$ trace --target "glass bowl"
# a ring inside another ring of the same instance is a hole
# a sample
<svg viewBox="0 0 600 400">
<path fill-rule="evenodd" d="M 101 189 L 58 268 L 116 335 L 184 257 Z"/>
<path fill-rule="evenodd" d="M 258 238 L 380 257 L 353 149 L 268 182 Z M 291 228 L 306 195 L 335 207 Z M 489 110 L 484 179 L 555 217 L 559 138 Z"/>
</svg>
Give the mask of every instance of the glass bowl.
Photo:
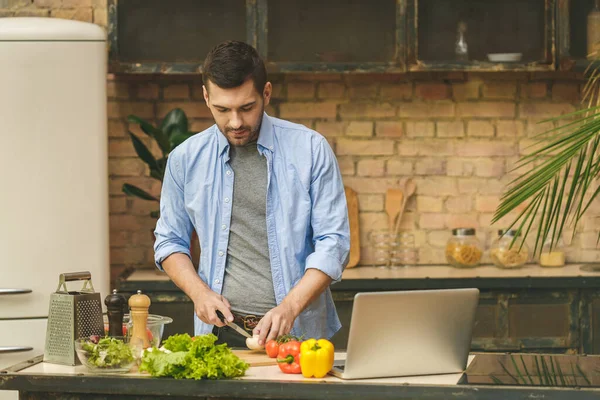
<svg viewBox="0 0 600 400">
<path fill-rule="evenodd" d="M 91 336 L 75 340 L 75 348 L 79 361 L 91 371 L 97 373 L 128 373 L 136 363 L 138 353 L 131 348 L 126 337 L 105 337 Z"/>
<path fill-rule="evenodd" d="M 151 346 L 158 347 L 160 346 L 165 325 L 173 322 L 173 318 L 153 314 L 149 314 L 146 325 L 147 329 L 148 339 Z M 123 318 L 123 327 L 122 331 L 123 335 L 129 338 L 129 334 L 133 325 L 129 314 L 125 314 Z M 108 333 L 108 317 L 104 314 L 104 323 L 105 333 Z"/>
</svg>

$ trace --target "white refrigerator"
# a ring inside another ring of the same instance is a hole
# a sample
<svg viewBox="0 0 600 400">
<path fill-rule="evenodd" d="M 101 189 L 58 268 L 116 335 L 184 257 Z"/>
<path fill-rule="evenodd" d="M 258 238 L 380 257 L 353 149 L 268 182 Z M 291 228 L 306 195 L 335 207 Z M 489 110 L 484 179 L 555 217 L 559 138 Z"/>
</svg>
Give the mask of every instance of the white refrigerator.
<svg viewBox="0 0 600 400">
<path fill-rule="evenodd" d="M 95 290 L 104 298 L 109 292 L 108 191 L 106 72 L 106 36 L 104 30 L 96 25 L 82 22 L 47 18 L 0 18 L 0 370 L 21 361 L 43 354 L 50 294 L 57 290 L 59 274 L 63 272 L 90 271 Z M 0 400 L 17 399 L 16 392 L 0 391 Z M 79 290 L 82 282 L 69 282 L 69 290 Z"/>
</svg>

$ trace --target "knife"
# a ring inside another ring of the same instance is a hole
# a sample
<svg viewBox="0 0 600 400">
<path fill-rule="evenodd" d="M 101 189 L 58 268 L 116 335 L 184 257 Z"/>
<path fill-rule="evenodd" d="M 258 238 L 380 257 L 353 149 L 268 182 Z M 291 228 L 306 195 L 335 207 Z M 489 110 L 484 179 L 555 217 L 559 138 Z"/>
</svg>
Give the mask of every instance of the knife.
<svg viewBox="0 0 600 400">
<path fill-rule="evenodd" d="M 216 313 L 220 320 L 239 334 L 247 338 L 252 338 L 252 335 L 251 335 L 245 330 L 235 323 L 226 321 L 224 316 L 221 312 L 220 310 L 216 310 Z"/>
</svg>

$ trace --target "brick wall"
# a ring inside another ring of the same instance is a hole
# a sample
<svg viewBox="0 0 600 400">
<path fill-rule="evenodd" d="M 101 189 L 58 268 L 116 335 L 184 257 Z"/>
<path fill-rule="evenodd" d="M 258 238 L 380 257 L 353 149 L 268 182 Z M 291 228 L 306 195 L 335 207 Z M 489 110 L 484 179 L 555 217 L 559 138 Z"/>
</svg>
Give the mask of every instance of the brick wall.
<svg viewBox="0 0 600 400">
<path fill-rule="evenodd" d="M 582 79 L 562 74 L 496 73 L 483 74 L 445 73 L 381 74 L 377 75 L 303 74 L 273 75 L 274 99 L 268 111 L 271 115 L 305 124 L 326 136 L 337 155 L 345 183 L 359 193 L 362 252 L 362 263 L 369 263 L 372 257 L 368 243 L 368 232 L 387 227 L 383 195 L 387 188 L 396 187 L 408 177 L 413 177 L 418 185 L 416 194 L 408 203 L 401 227 L 412 232 L 420 249 L 420 263 L 444 263 L 443 249 L 452 228 L 462 226 L 476 227 L 480 238 L 488 247 L 502 223 L 490 227 L 490 221 L 506 184 L 517 175 L 510 171 L 520 156 L 525 154 L 534 134 L 550 128 L 549 124 L 537 124 L 540 120 L 575 110 L 579 105 Z M 127 134 L 128 129 L 139 134 L 136 126 L 127 124 L 126 116 L 131 113 L 158 122 L 173 107 L 185 109 L 195 132 L 212 125 L 211 116 L 202 99 L 201 81 L 199 76 L 108 76 L 108 89 L 111 255 L 113 279 L 127 267 L 152 268 L 152 231 L 155 221 L 148 216 L 157 204 L 123 196 L 122 183 L 133 183 L 157 195 L 161 185 L 148 177 L 146 167 L 136 156 Z M 79 19 L 106 25 L 106 6 L 103 0 L 0 0 L 0 16 L 39 15 Z M 596 249 L 596 240 L 600 223 L 600 206 L 597 202 L 587 214 L 576 238 L 569 246 L 568 257 L 569 261 L 599 261 L 600 253 Z"/>
</svg>

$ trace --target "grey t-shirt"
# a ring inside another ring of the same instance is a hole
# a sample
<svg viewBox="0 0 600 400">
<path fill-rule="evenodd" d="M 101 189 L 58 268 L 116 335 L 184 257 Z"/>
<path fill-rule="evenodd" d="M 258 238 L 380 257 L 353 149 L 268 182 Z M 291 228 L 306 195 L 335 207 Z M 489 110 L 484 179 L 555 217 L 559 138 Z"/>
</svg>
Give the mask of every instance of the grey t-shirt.
<svg viewBox="0 0 600 400">
<path fill-rule="evenodd" d="M 269 255 L 266 225 L 267 164 L 265 158 L 258 152 L 256 140 L 244 146 L 230 146 L 229 154 L 230 158 L 229 162 L 234 174 L 234 180 L 232 214 L 222 295 L 230 302 L 232 311 L 242 314 L 263 315 L 276 305 Z"/>
</svg>

